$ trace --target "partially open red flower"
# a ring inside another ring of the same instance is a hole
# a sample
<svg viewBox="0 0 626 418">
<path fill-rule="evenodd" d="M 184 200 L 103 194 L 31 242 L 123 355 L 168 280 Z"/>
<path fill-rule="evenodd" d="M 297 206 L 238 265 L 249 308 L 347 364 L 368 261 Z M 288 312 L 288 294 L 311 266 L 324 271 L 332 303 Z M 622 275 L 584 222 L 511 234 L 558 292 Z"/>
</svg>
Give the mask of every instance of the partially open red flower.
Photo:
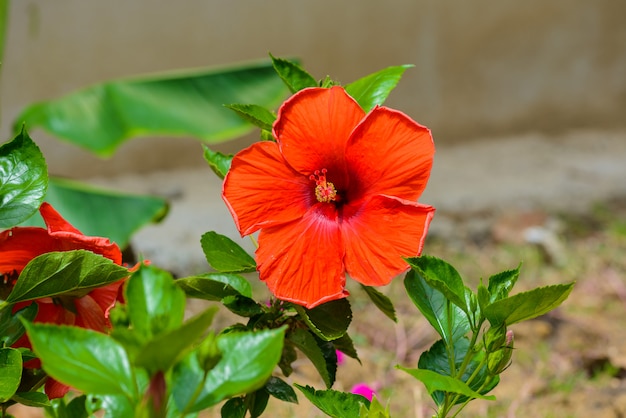
<svg viewBox="0 0 626 418">
<path fill-rule="evenodd" d="M 38 256 L 49 252 L 77 250 L 81 249 L 91 251 L 110 259 L 117 264 L 122 264 L 122 255 L 118 246 L 105 238 L 85 236 L 64 219 L 48 203 L 43 203 L 40 208 L 40 212 L 48 228 L 30 227 L 15 227 L 0 233 L 0 269 L 5 285 L 15 281 L 20 273 L 29 261 Z M 122 281 L 118 281 L 102 287 L 94 289 L 84 296 L 77 298 L 44 298 L 35 300 L 39 309 L 34 322 L 62 324 L 72 325 L 104 332 L 109 325 L 108 312 L 115 304 Z M 67 390 L 66 386 L 61 387 L 50 378 L 46 385 L 46 391 L 50 397 L 61 397 Z M 26 334 L 13 345 L 17 347 L 31 347 Z M 32 302 L 16 303 L 16 310 Z M 29 366 L 38 367 L 38 362 Z"/>
<path fill-rule="evenodd" d="M 295 94 L 282 105 L 273 127 L 274 142 L 259 142 L 238 153 L 234 158 L 223 187 L 223 197 L 241 234 L 247 235 L 260 230 L 256 255 L 260 277 L 276 297 L 311 308 L 328 301 L 346 297 L 345 274 L 365 285 L 385 285 L 409 267 L 402 257 L 419 255 L 435 208 L 417 203 L 427 183 L 432 165 L 434 146 L 430 131 L 401 112 L 378 106 L 366 114 L 354 99 L 341 87 L 305 89 Z"/>
</svg>

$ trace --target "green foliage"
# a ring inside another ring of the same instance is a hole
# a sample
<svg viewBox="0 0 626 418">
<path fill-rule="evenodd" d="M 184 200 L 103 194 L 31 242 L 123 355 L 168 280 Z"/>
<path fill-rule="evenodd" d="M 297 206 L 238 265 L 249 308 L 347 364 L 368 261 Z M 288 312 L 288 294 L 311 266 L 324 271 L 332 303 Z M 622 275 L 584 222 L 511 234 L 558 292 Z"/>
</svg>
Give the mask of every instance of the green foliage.
<svg viewBox="0 0 626 418">
<path fill-rule="evenodd" d="M 495 396 L 484 396 L 470 389 L 463 381 L 428 370 L 420 369 L 409 369 L 398 366 L 399 369 L 408 373 L 423 383 L 431 395 L 437 391 L 441 391 L 458 394 L 471 398 L 490 400 L 495 400 Z"/>
<path fill-rule="evenodd" d="M 15 394 L 19 387 L 22 373 L 22 358 L 21 354 L 18 350 L 11 348 L 5 347 L 0 349 L 0 369 L 2 372 L 0 375 L 0 403 L 6 402 Z"/>
<path fill-rule="evenodd" d="M 271 132 L 273 124 L 277 116 L 262 106 L 250 104 L 231 104 L 225 106 L 234 111 L 244 119 L 263 130 Z"/>
<path fill-rule="evenodd" d="M 318 85 L 315 79 L 298 64 L 298 63 L 284 59 L 275 57 L 270 54 L 275 71 L 293 94 L 305 88 L 311 87 L 315 87 Z"/>
<path fill-rule="evenodd" d="M 116 264 L 107 258 L 85 250 L 73 250 L 75 251 L 54 252 L 46 253 L 32 259 L 22 271 L 11 293 L 6 302 L 14 303 L 62 294 L 66 296 L 82 297 L 94 288 L 103 286 L 122 279 L 128 275 L 128 270 Z"/>
<path fill-rule="evenodd" d="M 391 301 L 388 297 L 377 290 L 373 287 L 369 286 L 361 285 L 370 299 L 378 309 L 393 321 L 397 323 L 397 319 L 395 309 Z"/>
<path fill-rule="evenodd" d="M 308 357 L 322 378 L 327 388 L 329 388 L 334 384 L 336 371 L 336 355 L 333 362 L 328 362 L 321 344 L 321 340 L 315 337 L 315 335 L 309 331 L 304 329 L 296 329 L 289 333 L 288 333 L 286 338 L 288 343 L 292 344 Z"/>
<path fill-rule="evenodd" d="M 188 297 L 214 301 L 219 301 L 229 296 L 240 295 L 248 298 L 252 298 L 252 290 L 248 281 L 244 278 L 236 274 L 220 273 L 206 273 L 206 274 L 178 279 L 175 283 L 183 290 Z"/>
<path fill-rule="evenodd" d="M 395 88 L 406 69 L 413 67 L 413 65 L 401 65 L 387 68 L 366 76 L 345 86 L 347 93 L 356 100 L 366 113 L 377 105 L 382 105 L 392 90 Z"/>
<path fill-rule="evenodd" d="M 0 347 L 5 346 L 11 346 L 22 336 L 25 331 L 21 318 L 31 321 L 34 319 L 38 311 L 38 307 L 36 303 L 32 303 L 24 307 L 12 314 L 12 305 L 4 305 L 4 308 L 0 308 Z"/>
<path fill-rule="evenodd" d="M 309 386 L 302 386 L 294 383 L 294 386 L 302 392 L 307 398 L 307 399 L 328 416 L 335 418 L 360 418 L 362 405 L 365 405 L 369 410 L 370 401 L 363 396 L 341 392 L 333 390 L 316 390 Z"/>
<path fill-rule="evenodd" d="M 229 238 L 213 231 L 204 234 L 201 238 L 201 245 L 208 263 L 211 267 L 220 272 L 231 273 L 243 273 L 256 271 L 256 262 L 245 250 Z"/>
<path fill-rule="evenodd" d="M 226 155 L 216 151 L 211 150 L 210 148 L 203 144 L 204 153 L 204 157 L 207 162 L 212 170 L 219 178 L 224 179 L 229 169 L 233 159 L 233 155 Z"/>
<path fill-rule="evenodd" d="M 27 106 L 15 120 L 15 126 L 19 128 L 24 122 L 30 127 L 40 127 L 58 137 L 104 157 L 112 155 L 123 142 L 132 137 L 145 136 L 155 137 L 164 136 L 190 137 L 213 143 L 229 140 L 244 134 L 251 130 L 251 125 L 223 107 L 223 103 L 243 103 L 250 102 L 271 108 L 278 105 L 287 92 L 269 63 L 262 62 L 243 66 L 219 69 L 206 69 L 166 74 L 150 75 L 102 83 L 69 94 L 58 99 Z"/>
<path fill-rule="evenodd" d="M 35 213 L 42 202 L 48 186 L 47 166 L 43 155 L 37 146 L 31 139 L 23 126 L 21 130 L 13 140 L 0 146 L 0 228 L 12 227 L 27 219 Z"/>
<path fill-rule="evenodd" d="M 315 334 L 324 340 L 331 341 L 341 337 L 346 333 L 352 319 L 352 312 L 349 301 L 345 298 L 328 302 L 311 309 L 308 309 L 298 305 L 294 306 L 300 316 Z"/>
</svg>

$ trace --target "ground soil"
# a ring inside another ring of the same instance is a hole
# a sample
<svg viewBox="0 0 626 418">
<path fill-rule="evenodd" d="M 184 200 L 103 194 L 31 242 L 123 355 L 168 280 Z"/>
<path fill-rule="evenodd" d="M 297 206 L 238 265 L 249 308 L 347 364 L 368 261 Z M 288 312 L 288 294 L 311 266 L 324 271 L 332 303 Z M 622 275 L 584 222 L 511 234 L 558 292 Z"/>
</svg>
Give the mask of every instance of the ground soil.
<svg viewBox="0 0 626 418">
<path fill-rule="evenodd" d="M 513 326 L 516 348 L 511 366 L 504 373 L 500 384 L 493 392 L 496 402 L 475 401 L 460 417 L 588 417 L 611 418 L 626 417 L 626 204 L 626 132 L 578 131 L 555 136 L 532 134 L 438 147 L 432 178 L 422 201 L 438 208 L 424 252 L 448 260 L 473 287 L 481 279 L 524 262 L 517 290 L 525 290 L 539 286 L 576 281 L 575 289 L 562 307 L 540 318 Z M 370 305 L 360 289 L 351 285 L 354 318 L 350 330 L 362 363 L 349 359 L 339 367 L 336 389 L 349 390 L 356 382 L 366 382 L 375 387 L 382 401 L 389 402 L 394 417 L 430 417 L 434 407 L 422 385 L 393 366 L 415 367 L 420 354 L 434 342 L 435 334 L 406 296 L 400 279 L 382 290 L 394 301 L 399 321 L 394 323 Z M 210 230 L 238 237 L 219 196 L 220 183 L 205 166 L 149 175 L 98 179 L 93 182 L 129 191 L 157 193 L 172 199 L 171 213 L 162 224 L 143 228 L 132 241 L 135 249 L 160 266 L 183 275 L 207 270 L 199 244 L 200 234 Z M 300 395 L 300 405 L 288 405 L 271 400 L 266 417 L 317 417 L 322 415 Z M 306 360 L 298 360 L 290 381 L 322 387 L 322 383 Z M 225 324 L 231 319 L 226 315 L 219 320 Z M 256 289 L 262 295 L 264 288 L 257 284 Z M 218 410 L 205 416 L 219 416 Z"/>
</svg>

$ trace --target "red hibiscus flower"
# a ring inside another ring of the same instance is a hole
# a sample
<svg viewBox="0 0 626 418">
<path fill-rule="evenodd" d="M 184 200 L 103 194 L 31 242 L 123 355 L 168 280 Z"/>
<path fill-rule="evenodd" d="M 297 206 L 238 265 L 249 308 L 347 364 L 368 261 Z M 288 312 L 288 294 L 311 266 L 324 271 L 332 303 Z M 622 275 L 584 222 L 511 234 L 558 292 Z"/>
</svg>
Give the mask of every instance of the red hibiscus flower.
<svg viewBox="0 0 626 418">
<path fill-rule="evenodd" d="M 118 246 L 105 238 L 85 236 L 65 220 L 48 203 L 43 203 L 40 208 L 40 212 L 47 226 L 47 229 L 36 227 L 15 227 L 0 233 L 0 271 L 6 284 L 15 280 L 29 261 L 42 254 L 55 251 L 88 250 L 110 259 L 117 264 L 122 264 L 122 255 Z M 115 305 L 122 280 L 96 289 L 82 297 L 70 299 L 64 298 L 44 298 L 35 300 L 39 309 L 34 322 L 62 324 L 72 325 L 104 332 L 109 325 L 107 312 Z M 51 379 L 46 382 L 46 392 L 50 398 L 63 396 L 69 388 Z M 31 347 L 26 334 L 13 345 L 17 347 Z M 16 310 L 31 302 L 16 304 Z M 39 367 L 39 361 L 28 364 L 31 367 Z"/>
<path fill-rule="evenodd" d="M 312 308 L 322 303 L 348 296 L 345 287 L 345 274 L 365 285 L 376 286 L 388 284 L 392 278 L 409 269 L 402 257 L 420 255 L 435 208 L 417 203 L 427 183 L 432 165 L 434 146 L 430 131 L 401 112 L 378 106 L 366 114 L 354 99 L 341 87 L 304 89 L 291 97 L 281 107 L 273 127 L 274 142 L 259 142 L 238 153 L 234 158 L 223 187 L 223 197 L 241 234 L 246 236 L 260 229 L 256 254 L 260 277 L 276 297 Z"/>
</svg>

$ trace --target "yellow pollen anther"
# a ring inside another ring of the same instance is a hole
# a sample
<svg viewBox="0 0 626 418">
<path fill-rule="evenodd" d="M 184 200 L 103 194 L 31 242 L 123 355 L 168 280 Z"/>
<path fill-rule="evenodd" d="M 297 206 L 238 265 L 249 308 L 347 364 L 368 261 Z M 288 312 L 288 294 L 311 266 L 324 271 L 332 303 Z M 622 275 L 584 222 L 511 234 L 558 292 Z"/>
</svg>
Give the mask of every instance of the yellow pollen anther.
<svg viewBox="0 0 626 418">
<path fill-rule="evenodd" d="M 316 170 L 309 178 L 316 182 L 315 193 L 317 200 L 320 202 L 326 203 L 339 200 L 336 189 L 333 183 L 326 180 L 326 169 Z"/>
</svg>

